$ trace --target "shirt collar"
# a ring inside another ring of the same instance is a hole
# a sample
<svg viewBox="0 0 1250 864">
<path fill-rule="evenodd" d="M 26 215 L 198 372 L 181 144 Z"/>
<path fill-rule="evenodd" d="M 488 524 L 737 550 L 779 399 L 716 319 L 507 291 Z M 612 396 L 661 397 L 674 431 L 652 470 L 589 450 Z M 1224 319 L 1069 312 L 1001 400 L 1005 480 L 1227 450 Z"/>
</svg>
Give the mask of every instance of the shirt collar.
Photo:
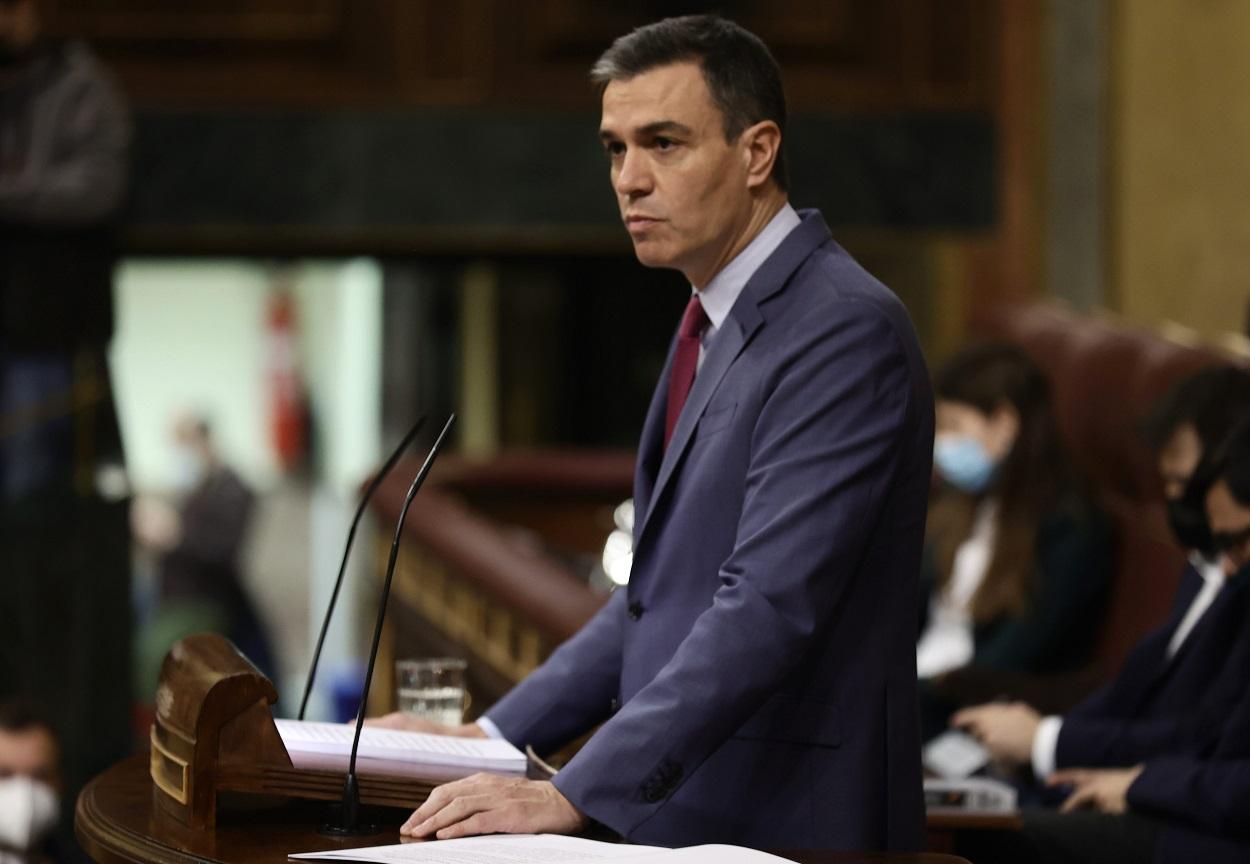
<svg viewBox="0 0 1250 864">
<path fill-rule="evenodd" d="M 800 225 L 801 219 L 789 203 L 785 203 L 769 222 L 734 259 L 718 272 L 702 291 L 695 290 L 713 329 L 719 330 L 748 281 L 793 229 Z"/>
<path fill-rule="evenodd" d="M 1196 552 L 1191 552 L 1188 560 L 1206 584 L 1223 585 L 1227 580 L 1227 575 L 1224 571 L 1221 561 L 1218 557 L 1212 560 Z"/>
</svg>

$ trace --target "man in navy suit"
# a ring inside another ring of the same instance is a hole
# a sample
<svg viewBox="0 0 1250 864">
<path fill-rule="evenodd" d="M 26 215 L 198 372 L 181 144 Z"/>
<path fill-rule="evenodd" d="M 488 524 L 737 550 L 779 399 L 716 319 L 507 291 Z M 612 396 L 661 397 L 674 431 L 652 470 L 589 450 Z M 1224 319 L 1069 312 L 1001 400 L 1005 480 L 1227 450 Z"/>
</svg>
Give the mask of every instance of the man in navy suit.
<svg viewBox="0 0 1250 864">
<path fill-rule="evenodd" d="M 550 750 L 602 724 L 552 783 L 480 776 L 442 786 L 406 823 L 404 833 L 442 838 L 488 832 L 577 831 L 594 819 L 633 841 L 669 845 L 716 841 L 767 847 L 918 849 L 922 839 L 922 805 L 914 651 L 914 619 L 933 439 L 933 411 L 927 373 L 909 318 L 899 300 L 835 245 L 819 213 L 790 208 L 782 149 L 786 113 L 778 68 L 762 41 L 715 15 L 663 20 L 617 40 L 591 73 L 602 88 L 601 136 L 622 218 L 643 265 L 679 269 L 694 289 L 643 427 L 635 477 L 635 549 L 631 579 L 580 632 L 488 712 L 481 725 L 518 745 Z M 481 726 L 452 731 L 481 735 Z"/>
</svg>

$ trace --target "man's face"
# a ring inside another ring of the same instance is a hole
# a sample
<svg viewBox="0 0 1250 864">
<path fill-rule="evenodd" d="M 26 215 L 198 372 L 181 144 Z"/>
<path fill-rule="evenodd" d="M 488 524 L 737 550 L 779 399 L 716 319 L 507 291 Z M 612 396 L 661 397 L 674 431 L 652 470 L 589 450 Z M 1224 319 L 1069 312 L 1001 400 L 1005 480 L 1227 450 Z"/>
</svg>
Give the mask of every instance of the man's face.
<svg viewBox="0 0 1250 864">
<path fill-rule="evenodd" d="M 683 62 L 652 69 L 627 80 L 610 82 L 603 93 L 601 137 L 610 159 L 610 175 L 620 211 L 640 262 L 647 266 L 676 268 L 701 289 L 723 265 L 750 216 L 751 192 L 748 182 L 749 155 L 741 143 L 742 135 L 732 143 L 725 140 L 723 117 L 712 98 L 697 62 Z"/>
<path fill-rule="evenodd" d="M 1157 459 L 1158 469 L 1163 483 L 1165 496 L 1169 501 L 1181 498 L 1190 479 L 1202 458 L 1202 443 L 1193 424 L 1187 422 L 1178 427 L 1159 450 Z"/>
<path fill-rule="evenodd" d="M 23 776 L 42 781 L 55 788 L 59 788 L 58 751 L 56 742 L 50 731 L 41 726 L 33 726 L 17 731 L 0 729 L 0 780 L 13 776 Z"/>
<path fill-rule="evenodd" d="M 1231 575 L 1250 563 L 1250 506 L 1242 503 L 1234 497 L 1226 481 L 1221 479 L 1214 483 L 1206 498 L 1206 507 L 1216 545 L 1222 553 L 1222 562 L 1225 572 Z"/>
</svg>

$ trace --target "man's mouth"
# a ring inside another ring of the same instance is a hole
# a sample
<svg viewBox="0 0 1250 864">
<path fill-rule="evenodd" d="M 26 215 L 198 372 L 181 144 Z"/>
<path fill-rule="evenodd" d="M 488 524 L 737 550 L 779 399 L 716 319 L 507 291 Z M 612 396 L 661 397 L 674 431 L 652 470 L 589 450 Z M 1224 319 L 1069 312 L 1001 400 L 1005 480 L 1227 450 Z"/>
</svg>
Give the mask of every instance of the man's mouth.
<svg viewBox="0 0 1250 864">
<path fill-rule="evenodd" d="M 624 219 L 626 226 L 630 228 L 639 227 L 646 227 L 650 225 L 659 223 L 661 220 L 658 218 L 640 214 L 628 214 Z"/>
</svg>

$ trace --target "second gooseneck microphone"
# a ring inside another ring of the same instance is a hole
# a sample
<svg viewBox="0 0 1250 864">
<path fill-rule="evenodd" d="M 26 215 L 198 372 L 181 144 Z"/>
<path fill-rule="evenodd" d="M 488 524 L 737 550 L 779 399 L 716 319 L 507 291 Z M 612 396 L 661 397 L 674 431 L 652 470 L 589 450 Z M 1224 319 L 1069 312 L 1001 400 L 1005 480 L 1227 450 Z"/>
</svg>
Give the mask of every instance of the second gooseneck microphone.
<svg viewBox="0 0 1250 864">
<path fill-rule="evenodd" d="M 405 435 L 372 480 L 363 495 L 349 529 L 341 563 L 323 621 L 312 660 L 297 719 L 302 721 L 305 717 L 306 709 L 314 684 L 320 656 L 343 581 L 350 551 L 353 545 L 357 529 L 368 503 L 378 488 L 397 463 L 404 450 L 408 447 L 424 424 L 426 416 L 422 415 Z"/>
<path fill-rule="evenodd" d="M 385 575 L 359 709 L 338 823 L 323 826 L 322 831 L 333 835 L 376 833 L 378 829 L 372 826 L 362 826 L 359 821 L 359 791 L 356 769 L 357 756 L 374 668 L 405 520 L 411 503 L 423 483 L 454 425 L 457 416 L 453 413 L 449 417 L 407 493 L 397 521 Z"/>
</svg>

